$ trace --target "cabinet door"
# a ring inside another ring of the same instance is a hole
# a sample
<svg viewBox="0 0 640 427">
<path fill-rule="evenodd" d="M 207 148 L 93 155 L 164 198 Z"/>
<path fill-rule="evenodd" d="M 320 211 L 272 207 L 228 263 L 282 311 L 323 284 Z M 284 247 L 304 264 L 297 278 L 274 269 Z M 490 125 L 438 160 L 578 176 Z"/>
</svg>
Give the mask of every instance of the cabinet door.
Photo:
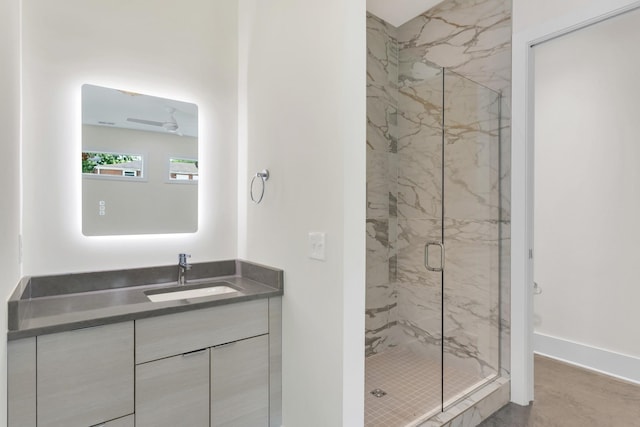
<svg viewBox="0 0 640 427">
<path fill-rule="evenodd" d="M 255 427 L 268 426 L 269 412 L 269 341 L 268 334 L 212 348 L 211 352 L 211 427 Z"/>
<path fill-rule="evenodd" d="M 136 366 L 136 427 L 174 427 L 178 426 L 205 427 L 209 425 L 209 349 L 198 351 L 142 364 Z"/>
<path fill-rule="evenodd" d="M 269 389 L 270 387 L 269 396 L 270 403 L 269 415 L 271 427 L 282 427 L 282 297 L 269 298 L 269 370 L 270 374 Z"/>
<path fill-rule="evenodd" d="M 8 390 L 8 427 L 36 427 L 36 338 L 32 337 L 8 342 L 7 349 L 7 364 L 8 374 L 7 378 Z"/>
<path fill-rule="evenodd" d="M 83 427 L 95 425 L 134 413 L 134 335 L 133 322 L 119 323 L 41 336 L 37 337 L 37 407 L 38 427 Z"/>
</svg>

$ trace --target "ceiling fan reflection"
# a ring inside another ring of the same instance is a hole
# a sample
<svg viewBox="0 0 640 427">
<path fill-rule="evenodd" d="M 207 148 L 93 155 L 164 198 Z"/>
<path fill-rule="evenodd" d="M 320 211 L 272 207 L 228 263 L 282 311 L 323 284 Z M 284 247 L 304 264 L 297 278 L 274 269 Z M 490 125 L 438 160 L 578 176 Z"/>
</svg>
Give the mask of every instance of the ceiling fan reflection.
<svg viewBox="0 0 640 427">
<path fill-rule="evenodd" d="M 136 118 L 127 118 L 126 120 L 130 122 L 137 123 L 150 126 L 161 127 L 166 131 L 170 133 L 174 133 L 180 136 L 183 136 L 179 129 L 179 126 L 176 119 L 174 115 L 176 109 L 172 107 L 167 107 L 165 108 L 169 115 L 169 119 L 163 122 L 151 120 Z"/>
</svg>

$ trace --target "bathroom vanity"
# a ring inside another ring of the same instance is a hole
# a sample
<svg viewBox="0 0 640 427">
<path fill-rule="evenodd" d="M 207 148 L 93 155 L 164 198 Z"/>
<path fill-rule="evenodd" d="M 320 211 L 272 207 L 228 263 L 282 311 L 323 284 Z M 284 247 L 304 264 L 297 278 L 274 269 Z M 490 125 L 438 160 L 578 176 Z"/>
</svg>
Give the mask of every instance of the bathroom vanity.
<svg viewBox="0 0 640 427">
<path fill-rule="evenodd" d="M 191 283 L 177 287 L 173 266 L 142 269 L 23 279 L 9 301 L 8 366 L 8 427 L 97 426 L 113 427 L 180 426 L 281 426 L 281 297 L 283 293 L 283 271 L 241 261 L 194 264 Z M 219 294 L 181 298 L 190 292 L 225 286 L 227 290 Z M 155 295 L 170 295 L 156 303 L 149 298 Z M 175 297 L 171 298 L 172 292 L 186 292 Z"/>
</svg>

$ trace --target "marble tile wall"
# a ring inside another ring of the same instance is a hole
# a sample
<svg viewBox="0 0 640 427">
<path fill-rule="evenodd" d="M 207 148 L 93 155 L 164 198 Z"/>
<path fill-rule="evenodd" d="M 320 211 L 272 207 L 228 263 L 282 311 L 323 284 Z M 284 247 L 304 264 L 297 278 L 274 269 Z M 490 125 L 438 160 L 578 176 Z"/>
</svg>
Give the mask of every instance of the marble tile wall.
<svg viewBox="0 0 640 427">
<path fill-rule="evenodd" d="M 420 75 L 411 80 L 403 80 L 402 59 L 400 65 L 400 85 L 398 93 L 398 228 L 397 253 L 398 326 L 396 332 L 396 343 L 410 347 L 415 351 L 440 359 L 442 340 L 442 288 L 441 274 L 428 271 L 424 265 L 424 248 L 427 241 L 441 241 L 442 229 L 442 168 L 443 72 L 441 68 L 426 65 L 420 68 Z M 439 255 L 431 251 L 436 260 Z M 433 261 L 436 267 L 440 261 Z"/>
<path fill-rule="evenodd" d="M 496 92 L 447 70 L 445 74 L 445 170 L 444 201 L 446 260 L 444 279 L 445 301 L 444 308 L 445 356 L 444 363 L 467 370 L 484 378 L 496 375 L 499 367 L 499 222 L 500 208 L 499 185 L 500 97 Z"/>
<path fill-rule="evenodd" d="M 497 374 L 501 356 L 504 375 L 508 373 L 508 303 L 508 297 L 509 175 L 508 158 L 510 149 L 509 112 L 511 13 L 511 2 L 503 0 L 448 0 L 398 28 L 399 62 L 398 144 L 399 162 L 398 195 L 398 327 L 412 326 L 404 330 L 406 339 L 396 341 L 403 344 L 411 344 L 416 335 L 437 346 L 444 339 L 445 363 L 487 377 Z M 427 238 L 438 240 L 439 234 L 446 244 L 444 283 L 444 338 L 433 331 L 441 325 L 430 314 L 443 310 L 437 273 L 427 272 L 422 266 L 422 246 Z M 444 171 L 441 166 L 443 153 L 440 129 L 444 119 Z M 439 220 L 444 203 L 444 235 L 440 234 L 442 225 Z M 439 75 L 434 63 L 445 68 Z M 501 320 L 502 338 L 496 334 Z M 505 291 L 500 296 L 498 282 Z M 408 298 L 404 294 L 405 288 L 410 290 Z M 444 180 L 444 199 L 441 189 Z"/>
<path fill-rule="evenodd" d="M 366 355 L 372 355 L 393 345 L 393 331 L 397 321 L 396 257 L 395 246 L 397 231 L 396 203 L 397 195 L 397 100 L 398 58 L 396 28 L 369 14 L 367 18 L 367 221 L 366 287 Z"/>
<path fill-rule="evenodd" d="M 399 46 L 401 54 L 401 82 L 413 79 L 420 79 L 425 66 L 434 63 L 502 94 L 501 117 L 500 175 L 501 197 L 501 233 L 503 241 L 502 254 L 501 287 L 506 294 L 501 296 L 504 301 L 509 301 L 509 290 L 510 194 L 510 171 L 511 136 L 510 127 L 511 97 L 511 22 L 512 0 L 448 0 L 405 24 L 398 29 Z M 503 322 L 504 330 L 508 333 L 509 325 Z M 504 308 L 508 310 L 508 304 L 503 304 Z M 508 341 L 508 335 L 504 339 Z"/>
<path fill-rule="evenodd" d="M 370 14 L 367 20 L 368 66 L 367 71 L 367 282 L 366 351 L 368 356 L 395 345 L 408 345 L 430 354 L 439 355 L 444 327 L 445 362 L 487 377 L 496 373 L 501 355 L 502 374 L 508 375 L 509 343 L 509 175 L 510 136 L 509 117 L 511 2 L 507 0 L 449 0 L 396 29 Z M 424 269 L 424 245 L 427 240 L 443 240 L 447 246 L 444 279 L 444 326 L 442 317 L 442 291 L 440 275 Z M 502 345 L 495 332 L 501 320 Z M 444 142 L 445 168 L 441 168 Z M 442 129 L 443 121 L 447 130 L 443 141 Z M 444 237 L 442 214 L 444 199 Z"/>
<path fill-rule="evenodd" d="M 413 62 L 411 69 L 419 70 L 420 65 L 426 63 L 436 64 L 496 91 L 502 91 L 511 86 L 511 0 L 447 0 L 421 15 L 402 25 L 398 30 L 398 42 L 404 58 L 412 58 Z"/>
</svg>

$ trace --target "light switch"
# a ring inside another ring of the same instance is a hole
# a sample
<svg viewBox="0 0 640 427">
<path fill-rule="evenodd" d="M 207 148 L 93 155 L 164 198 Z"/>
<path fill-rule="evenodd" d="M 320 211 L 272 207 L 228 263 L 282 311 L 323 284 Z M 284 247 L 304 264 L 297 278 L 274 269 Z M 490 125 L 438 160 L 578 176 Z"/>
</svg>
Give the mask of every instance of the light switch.
<svg viewBox="0 0 640 427">
<path fill-rule="evenodd" d="M 308 236 L 309 246 L 309 258 L 324 261 L 325 259 L 325 232 L 309 232 Z"/>
</svg>

